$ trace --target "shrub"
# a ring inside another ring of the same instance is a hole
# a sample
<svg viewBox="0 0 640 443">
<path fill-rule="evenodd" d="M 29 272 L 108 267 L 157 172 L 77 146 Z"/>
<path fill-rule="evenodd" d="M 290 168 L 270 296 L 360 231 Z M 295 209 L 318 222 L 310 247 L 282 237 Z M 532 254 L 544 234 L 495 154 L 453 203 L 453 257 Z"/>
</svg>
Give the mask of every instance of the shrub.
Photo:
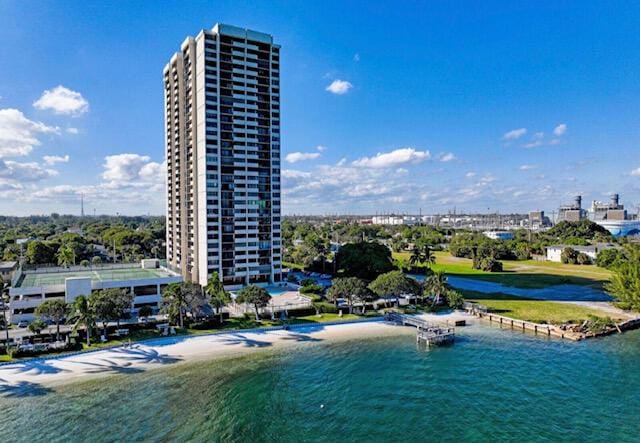
<svg viewBox="0 0 640 443">
<path fill-rule="evenodd" d="M 464 299 L 461 293 L 457 291 L 453 290 L 449 290 L 445 295 L 447 300 L 447 303 L 449 307 L 454 309 L 458 309 L 462 307 L 464 303 Z"/>
<path fill-rule="evenodd" d="M 576 259 L 576 263 L 582 265 L 587 265 L 592 263 L 591 258 L 586 254 L 582 252 L 581 252 L 577 254 Z"/>
<path fill-rule="evenodd" d="M 503 268 L 502 262 L 496 260 L 492 257 L 479 257 L 475 256 L 473 260 L 473 265 L 472 265 L 474 269 L 478 269 L 487 272 L 502 272 Z"/>
<path fill-rule="evenodd" d="M 300 288 L 299 291 L 302 294 L 317 294 L 321 293 L 325 290 L 322 286 L 315 283 L 305 285 Z"/>
<path fill-rule="evenodd" d="M 564 248 L 561 254 L 561 262 L 565 264 L 576 264 L 577 262 L 577 258 L 578 254 L 577 251 L 572 248 L 568 247 Z"/>
<path fill-rule="evenodd" d="M 610 269 L 618 265 L 623 258 L 623 254 L 620 250 L 612 248 L 613 249 L 607 249 L 600 251 L 597 257 L 595 262 L 597 266 L 604 268 Z"/>
</svg>

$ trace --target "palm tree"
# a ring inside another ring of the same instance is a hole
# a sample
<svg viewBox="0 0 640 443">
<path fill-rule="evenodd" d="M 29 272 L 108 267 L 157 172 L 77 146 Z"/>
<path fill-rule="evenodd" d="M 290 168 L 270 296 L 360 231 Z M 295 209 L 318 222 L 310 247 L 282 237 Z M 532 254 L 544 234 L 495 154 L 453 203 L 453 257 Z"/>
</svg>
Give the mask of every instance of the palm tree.
<svg viewBox="0 0 640 443">
<path fill-rule="evenodd" d="M 431 249 L 427 244 L 423 246 L 414 246 L 409 260 L 411 265 L 414 266 L 426 264 L 428 270 L 432 264 L 435 264 L 436 260 L 435 255 Z"/>
<path fill-rule="evenodd" d="M 58 265 L 68 267 L 75 264 L 75 252 L 72 247 L 66 245 L 61 247 L 58 251 Z"/>
<path fill-rule="evenodd" d="M 225 290 L 217 272 L 214 272 L 209 279 L 205 288 L 209 303 L 216 308 L 216 310 L 220 317 L 220 323 L 223 323 L 222 307 L 231 301 L 230 294 Z"/>
<path fill-rule="evenodd" d="M 184 328 L 184 315 L 189 304 L 190 291 L 185 284 L 177 283 L 172 283 L 165 288 L 162 294 L 163 303 L 165 306 L 165 311 L 169 313 L 170 316 L 177 314 L 178 316 L 180 328 Z"/>
<path fill-rule="evenodd" d="M 61 299 L 54 299 L 52 300 L 48 300 L 35 308 L 35 314 L 42 318 L 50 320 L 54 322 L 56 326 L 56 341 L 60 341 L 60 325 L 67 315 L 68 309 L 68 305 Z"/>
<path fill-rule="evenodd" d="M 425 282 L 425 289 L 435 296 L 434 299 L 434 304 L 439 301 L 442 295 L 445 294 L 448 289 L 447 278 L 444 272 L 440 271 L 435 271 Z"/>
<path fill-rule="evenodd" d="M 95 314 L 86 296 L 80 295 L 74 300 L 72 307 L 72 314 L 75 321 L 73 330 L 76 331 L 81 324 L 85 325 L 87 346 L 91 345 L 90 338 L 92 329 L 95 325 Z"/>
<path fill-rule="evenodd" d="M 5 329 L 5 350 L 9 350 L 9 327 L 6 312 L 8 308 L 9 298 L 3 279 L 0 275 L 0 300 L 2 303 L 3 320 L 4 324 L 3 325 Z"/>
</svg>

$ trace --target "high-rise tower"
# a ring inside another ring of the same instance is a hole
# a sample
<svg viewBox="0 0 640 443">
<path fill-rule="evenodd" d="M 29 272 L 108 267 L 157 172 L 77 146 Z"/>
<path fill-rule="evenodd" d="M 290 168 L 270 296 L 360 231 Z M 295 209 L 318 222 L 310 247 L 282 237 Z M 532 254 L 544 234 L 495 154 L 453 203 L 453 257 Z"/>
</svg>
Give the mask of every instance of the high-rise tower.
<svg viewBox="0 0 640 443">
<path fill-rule="evenodd" d="M 164 68 L 166 157 L 167 165 L 167 257 L 170 266 L 179 270 L 186 280 L 204 284 L 212 272 L 218 272 L 226 285 L 281 281 L 280 138 L 280 48 L 270 35 L 219 23 L 210 30 L 203 30 L 195 37 L 188 37 Z"/>
</svg>

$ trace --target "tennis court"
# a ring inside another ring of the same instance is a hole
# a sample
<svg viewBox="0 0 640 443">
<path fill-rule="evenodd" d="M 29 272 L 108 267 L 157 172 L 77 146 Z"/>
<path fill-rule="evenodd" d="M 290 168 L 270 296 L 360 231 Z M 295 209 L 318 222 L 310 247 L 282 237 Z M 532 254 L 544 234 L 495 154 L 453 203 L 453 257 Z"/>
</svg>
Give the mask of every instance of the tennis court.
<svg viewBox="0 0 640 443">
<path fill-rule="evenodd" d="M 58 285 L 63 285 L 66 278 L 82 277 L 86 278 L 90 278 L 94 281 L 108 281 L 138 279 L 147 279 L 173 276 L 164 270 L 156 269 L 126 268 L 124 269 L 104 269 L 48 273 L 32 273 L 26 272 L 24 276 L 16 286 L 19 287 L 36 287 Z"/>
</svg>

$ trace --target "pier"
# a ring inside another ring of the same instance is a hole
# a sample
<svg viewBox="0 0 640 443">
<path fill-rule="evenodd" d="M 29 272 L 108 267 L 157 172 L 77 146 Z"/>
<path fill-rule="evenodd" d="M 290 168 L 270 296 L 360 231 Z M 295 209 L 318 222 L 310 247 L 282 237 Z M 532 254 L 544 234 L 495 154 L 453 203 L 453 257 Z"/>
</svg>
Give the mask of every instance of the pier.
<svg viewBox="0 0 640 443">
<path fill-rule="evenodd" d="M 415 327 L 417 331 L 416 338 L 417 342 L 424 342 L 429 346 L 436 345 L 434 346 L 453 344 L 455 336 L 455 328 L 431 323 L 417 317 L 393 312 L 389 312 L 385 314 L 385 321 L 404 326 L 411 326 Z"/>
</svg>

